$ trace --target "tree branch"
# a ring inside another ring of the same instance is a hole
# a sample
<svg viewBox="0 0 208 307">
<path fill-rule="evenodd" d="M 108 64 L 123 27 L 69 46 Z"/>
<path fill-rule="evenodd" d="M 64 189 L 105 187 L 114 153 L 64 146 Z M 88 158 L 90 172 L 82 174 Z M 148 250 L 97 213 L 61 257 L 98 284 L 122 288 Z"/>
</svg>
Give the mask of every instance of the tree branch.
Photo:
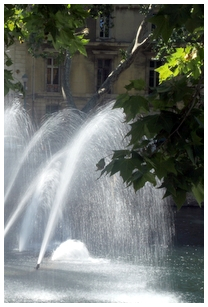
<svg viewBox="0 0 208 307">
<path fill-rule="evenodd" d="M 92 109 L 101 102 L 109 91 L 113 83 L 119 78 L 120 74 L 124 71 L 129 67 L 130 67 L 134 60 L 140 49 L 150 38 L 152 34 L 153 33 L 148 33 L 147 30 L 146 26 L 147 24 L 147 20 L 152 13 L 153 11 L 153 7 L 155 6 L 150 5 L 149 9 L 149 13 L 146 16 L 142 22 L 139 27 L 135 38 L 131 45 L 134 47 L 130 48 L 129 47 L 129 51 L 127 51 L 127 55 L 125 60 L 121 62 L 120 63 L 115 70 L 111 72 L 107 78 L 98 90 L 90 99 L 86 104 L 82 110 L 82 111 L 87 112 Z"/>
</svg>

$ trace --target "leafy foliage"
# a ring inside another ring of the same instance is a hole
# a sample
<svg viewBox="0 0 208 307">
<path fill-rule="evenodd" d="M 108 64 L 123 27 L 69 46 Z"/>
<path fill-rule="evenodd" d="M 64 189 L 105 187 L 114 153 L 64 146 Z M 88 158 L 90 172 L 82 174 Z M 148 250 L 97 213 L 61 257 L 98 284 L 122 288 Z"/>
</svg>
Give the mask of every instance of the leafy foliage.
<svg viewBox="0 0 208 307">
<path fill-rule="evenodd" d="M 65 4 L 4 4 L 4 43 L 6 48 L 9 48 L 15 41 L 19 41 L 19 43 L 27 43 L 29 52 L 36 57 L 40 56 L 44 57 L 48 55 L 44 50 L 44 45 L 50 46 L 58 52 L 61 60 L 67 49 L 72 57 L 77 51 L 86 56 L 86 51 L 85 46 L 89 41 L 84 37 L 88 34 L 88 30 L 86 27 L 86 19 L 90 16 L 96 17 L 104 9 L 109 12 L 111 5 L 100 5 L 98 9 L 95 5 Z M 5 69 L 4 82 L 5 80 L 5 95 L 7 94 L 9 89 L 16 90 L 21 90 L 20 83 L 13 80 L 12 73 L 9 69 Z M 5 56 L 7 59 L 5 65 L 8 66 L 8 60 L 10 60 L 5 52 Z"/>
<path fill-rule="evenodd" d="M 84 33 L 79 30 L 85 27 L 85 19 L 89 16 L 89 12 L 81 5 L 73 4 L 58 4 L 54 5 L 42 4 L 34 4 L 32 5 L 5 5 L 5 20 L 4 24 L 5 28 L 5 45 L 8 46 L 14 43 L 14 39 L 18 39 L 22 43 L 26 41 L 30 43 L 29 46 L 32 52 L 37 52 L 41 45 L 47 42 L 57 50 L 65 49 L 68 48 L 71 54 L 78 50 L 80 52 L 85 54 L 85 51 L 83 47 L 89 40 L 84 39 Z"/>
<path fill-rule="evenodd" d="M 86 27 L 86 21 L 88 17 L 96 18 L 102 14 L 109 15 L 113 12 L 113 5 L 91 4 L 4 4 L 4 43 L 6 48 L 9 48 L 15 41 L 19 41 L 21 43 L 27 43 L 29 52 L 35 57 L 44 57 L 48 56 L 48 52 L 44 51 L 44 46 L 50 46 L 58 52 L 58 58 L 62 61 L 66 51 L 67 50 L 72 57 L 77 51 L 86 56 L 86 51 L 85 47 L 89 40 L 85 38 L 88 33 L 88 29 Z M 5 95 L 7 94 L 9 89 L 16 90 L 21 90 L 20 82 L 15 83 L 13 79 L 11 71 L 5 69 L 4 82 L 5 80 Z M 6 53 L 5 55 L 8 61 L 8 56 Z M 8 62 L 6 61 L 6 67 Z"/>
<path fill-rule="evenodd" d="M 148 97 L 142 94 L 145 87 L 144 80 L 132 80 L 126 87 L 126 92 L 118 96 L 114 108 L 122 108 L 126 116 L 126 120 L 130 125 L 130 130 L 127 135 L 131 138 L 128 147 L 123 150 L 115 151 L 109 164 L 105 165 L 105 160 L 101 159 L 97 165 L 101 171 L 101 175 L 107 174 L 112 175 L 119 172 L 125 183 L 133 186 L 136 191 L 144 186 L 147 181 L 156 186 L 159 178 L 161 183 L 160 187 L 165 189 L 164 197 L 171 196 L 179 208 L 183 205 L 189 192 L 193 194 L 199 205 L 203 203 L 204 177 L 204 135 L 203 84 L 203 59 L 204 55 L 203 48 L 203 10 L 201 5 L 162 5 L 157 14 L 149 20 L 157 25 L 152 38 L 157 39 L 162 37 L 164 47 L 174 31 L 183 28 L 183 33 L 186 33 L 186 45 L 176 47 L 172 46 L 171 50 L 166 46 L 167 50 L 164 64 L 156 70 L 159 74 L 160 84 Z M 131 95 L 130 92 L 133 88 L 137 94 Z"/>
<path fill-rule="evenodd" d="M 12 71 L 10 70 L 5 69 L 4 74 L 5 81 L 4 86 L 4 93 L 5 95 L 8 94 L 8 93 L 11 88 L 14 92 L 15 91 L 23 92 L 23 87 L 21 83 L 19 82 L 14 82 L 14 77 L 13 79 Z"/>
</svg>

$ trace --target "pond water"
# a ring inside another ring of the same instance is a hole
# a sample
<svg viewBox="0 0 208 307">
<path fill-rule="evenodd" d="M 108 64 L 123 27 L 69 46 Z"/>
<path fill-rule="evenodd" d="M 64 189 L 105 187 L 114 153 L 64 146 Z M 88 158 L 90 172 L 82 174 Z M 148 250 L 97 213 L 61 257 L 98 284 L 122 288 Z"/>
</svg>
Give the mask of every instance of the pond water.
<svg viewBox="0 0 208 307">
<path fill-rule="evenodd" d="M 203 247 L 182 246 L 169 251 L 161 266 L 151 266 L 126 262 L 122 260 L 115 260 L 100 258 L 72 259 L 68 261 L 61 260 L 52 262 L 51 257 L 46 257 L 38 270 L 35 269 L 37 258 L 33 257 L 28 253 L 20 253 L 16 251 L 5 253 L 5 303 L 155 303 L 203 303 L 204 298 L 203 283 L 204 279 L 203 272 Z"/>
<path fill-rule="evenodd" d="M 46 254 L 38 270 L 35 269 L 37 263 L 38 251 L 19 252 L 18 250 L 12 250 L 5 249 L 4 288 L 4 299 L 5 303 L 155 303 L 204 303 L 204 209 L 185 207 L 179 211 L 175 210 L 175 225 L 176 231 L 174 244 L 167 252 L 158 265 L 150 265 L 136 261 L 126 261 L 122 258 L 116 259 L 93 257 L 88 251 L 85 245 L 81 241 L 68 240 L 74 243 L 64 250 L 56 249 L 56 254 L 51 251 Z"/>
</svg>

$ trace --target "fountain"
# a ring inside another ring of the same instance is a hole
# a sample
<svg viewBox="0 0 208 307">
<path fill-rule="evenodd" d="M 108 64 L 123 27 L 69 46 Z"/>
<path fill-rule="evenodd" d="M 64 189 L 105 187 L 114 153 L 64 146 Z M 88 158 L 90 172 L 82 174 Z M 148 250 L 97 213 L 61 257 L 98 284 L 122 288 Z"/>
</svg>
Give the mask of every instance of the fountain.
<svg viewBox="0 0 208 307">
<path fill-rule="evenodd" d="M 128 141 L 125 137 L 129 127 L 123 124 L 124 116 L 120 109 L 112 110 L 112 102 L 101 108 L 95 113 L 88 116 L 70 109 L 63 110 L 46 119 L 37 131 L 17 100 L 5 108 L 5 228 L 4 232 L 5 250 L 5 275 L 7 279 L 5 290 L 5 302 L 43 302 L 132 302 L 149 301 L 182 302 L 182 297 L 173 295 L 168 292 L 171 287 L 164 275 L 168 275 L 168 267 L 165 274 L 163 266 L 169 255 L 174 231 L 173 212 L 169 200 L 162 200 L 163 191 L 147 183 L 143 189 L 135 193 L 132 187 L 125 187 L 119 175 L 100 177 L 95 164 L 104 156 L 108 161 L 112 154 L 112 149 L 122 149 Z M 20 280 L 18 291 L 10 278 L 11 274 L 20 274 L 26 277 Z M 29 285 L 30 292 L 25 292 L 22 287 L 25 282 Z M 39 293 L 41 283 L 49 290 Z M 34 275 L 34 264 L 40 275 Z M 65 285 L 70 285 L 70 289 L 66 295 Z M 158 296 L 157 292 L 160 285 L 163 292 Z M 61 290 L 58 280 L 62 285 L 64 279 L 66 283 Z M 131 272 L 132 276 L 127 278 L 127 272 Z M 114 284 L 115 292 L 109 290 Z M 75 277 L 77 282 L 72 285 Z M 135 289 L 135 283 L 140 286 Z M 30 290 L 36 287 L 36 292 Z M 90 286 L 90 293 L 86 290 Z M 108 281 L 103 280 L 105 275 Z M 126 288 L 133 287 L 131 291 Z"/>
</svg>

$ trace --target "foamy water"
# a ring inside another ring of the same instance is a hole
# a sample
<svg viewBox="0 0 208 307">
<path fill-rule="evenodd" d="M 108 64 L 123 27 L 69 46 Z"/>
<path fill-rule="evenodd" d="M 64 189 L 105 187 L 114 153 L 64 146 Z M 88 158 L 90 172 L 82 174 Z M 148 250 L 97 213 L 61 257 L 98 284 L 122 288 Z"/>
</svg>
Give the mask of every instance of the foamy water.
<svg viewBox="0 0 208 307">
<path fill-rule="evenodd" d="M 76 240 L 70 240 L 70 239 L 60 244 L 54 252 L 53 252 L 51 260 L 75 260 L 79 259 L 81 260 L 85 260 L 90 258 L 90 255 L 84 243 L 80 241 Z"/>
</svg>

